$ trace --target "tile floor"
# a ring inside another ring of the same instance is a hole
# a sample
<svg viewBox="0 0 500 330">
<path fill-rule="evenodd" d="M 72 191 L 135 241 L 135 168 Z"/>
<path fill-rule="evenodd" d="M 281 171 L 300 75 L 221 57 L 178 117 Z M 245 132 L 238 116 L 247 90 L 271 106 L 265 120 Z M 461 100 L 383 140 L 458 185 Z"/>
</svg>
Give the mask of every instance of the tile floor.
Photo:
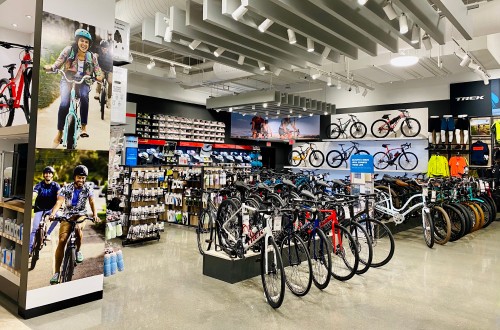
<svg viewBox="0 0 500 330">
<path fill-rule="evenodd" d="M 170 225 L 160 242 L 124 248 L 125 272 L 106 278 L 104 299 L 28 320 L 22 320 L 8 312 L 15 309 L 0 297 L 0 329 L 136 329 L 140 328 L 161 329 L 307 329 L 448 329 L 452 328 L 473 329 L 500 329 L 500 221 L 486 229 L 472 234 L 456 242 L 430 249 L 425 246 L 420 231 L 415 229 L 396 234 L 396 251 L 391 263 L 379 269 L 371 269 L 362 276 L 357 276 L 345 283 L 333 281 L 323 293 L 313 286 L 308 296 L 297 298 L 287 290 L 282 308 L 274 310 L 265 304 L 260 277 L 231 285 L 202 275 L 202 258 L 196 250 L 195 231 Z"/>
</svg>

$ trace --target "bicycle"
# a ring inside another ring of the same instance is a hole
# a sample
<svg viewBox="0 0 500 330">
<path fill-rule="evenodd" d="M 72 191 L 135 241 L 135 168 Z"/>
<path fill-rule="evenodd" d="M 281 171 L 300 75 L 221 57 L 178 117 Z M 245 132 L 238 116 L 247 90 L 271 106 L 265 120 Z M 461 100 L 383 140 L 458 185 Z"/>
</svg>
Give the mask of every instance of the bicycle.
<svg viewBox="0 0 500 330">
<path fill-rule="evenodd" d="M 381 119 L 376 120 L 371 127 L 371 132 L 374 137 L 379 138 L 383 138 L 387 136 L 391 131 L 396 135 L 395 129 L 401 119 L 404 121 L 401 124 L 401 131 L 404 136 L 409 137 L 413 137 L 417 136 L 420 132 L 421 126 L 420 122 L 416 119 L 411 117 L 408 110 L 404 109 L 405 110 L 399 110 L 401 114 L 389 120 L 389 114 L 384 114 Z"/>
<path fill-rule="evenodd" d="M 300 165 L 304 160 L 308 159 L 311 166 L 315 167 L 319 167 L 323 164 L 325 159 L 324 155 L 321 151 L 317 149 L 316 144 L 309 142 L 299 146 L 299 150 L 292 150 L 288 156 L 288 160 L 290 165 L 296 167 Z M 307 148 L 305 150 L 303 149 L 307 144 Z"/>
<path fill-rule="evenodd" d="M 360 121 L 355 115 L 349 114 L 350 118 L 344 123 L 341 122 L 341 118 L 337 118 L 339 124 L 333 123 L 329 124 L 326 129 L 326 133 L 327 137 L 332 139 L 336 139 L 342 134 L 346 139 L 347 137 L 346 131 L 351 123 L 350 130 L 350 134 L 353 138 L 357 139 L 361 139 L 365 136 L 367 132 L 367 128 L 365 124 Z"/>
<path fill-rule="evenodd" d="M 336 150 L 332 150 L 327 154 L 326 159 L 328 165 L 333 168 L 337 168 L 341 166 L 344 161 L 347 168 L 347 160 L 351 157 L 352 153 L 357 155 L 360 154 L 369 155 L 369 151 L 358 149 L 359 143 L 355 142 L 350 142 L 354 145 L 345 150 L 343 149 L 344 144 L 340 144 L 341 152 Z"/>
<path fill-rule="evenodd" d="M 101 114 L 101 119 L 104 120 L 104 112 L 107 104 L 108 94 L 107 90 L 108 88 L 108 80 L 107 82 L 108 76 L 108 72 L 103 71 L 104 75 L 104 77 L 101 83 L 101 91 L 99 95 L 100 110 Z"/>
<path fill-rule="evenodd" d="M 409 171 L 414 170 L 418 165 L 418 158 L 414 153 L 406 151 L 407 149 L 411 148 L 411 143 L 403 143 L 400 148 L 395 148 L 389 149 L 389 144 L 382 144 L 382 148 L 386 148 L 386 151 L 380 152 L 375 153 L 373 157 L 374 159 L 374 165 L 376 169 L 382 170 L 390 166 L 396 166 L 396 161 L 398 161 L 399 166 L 403 169 Z M 393 154 L 393 150 L 400 150 Z"/>
<path fill-rule="evenodd" d="M 50 214 L 51 209 L 46 210 L 42 210 L 42 214 L 40 222 L 35 234 L 35 236 L 32 247 L 31 256 L 31 261 L 29 271 L 34 269 L 39 258 L 39 254 L 41 250 L 46 244 L 47 231 L 46 227 L 49 222 L 47 218 Z"/>
<path fill-rule="evenodd" d="M 14 77 L 15 64 L 4 65 L 10 75 L 10 78 L 5 78 L 0 80 L 0 127 L 7 127 L 12 125 L 14 119 L 15 109 L 21 108 L 23 111 L 28 125 L 30 121 L 30 109 L 29 105 L 30 93 L 30 88 L 32 73 L 32 67 L 33 61 L 30 53 L 34 48 L 30 46 L 0 41 L 0 46 L 8 49 L 15 48 L 22 49 L 24 52 L 20 66 L 15 76 Z M 21 96 L 23 100 L 23 104 L 21 104 Z"/>
</svg>

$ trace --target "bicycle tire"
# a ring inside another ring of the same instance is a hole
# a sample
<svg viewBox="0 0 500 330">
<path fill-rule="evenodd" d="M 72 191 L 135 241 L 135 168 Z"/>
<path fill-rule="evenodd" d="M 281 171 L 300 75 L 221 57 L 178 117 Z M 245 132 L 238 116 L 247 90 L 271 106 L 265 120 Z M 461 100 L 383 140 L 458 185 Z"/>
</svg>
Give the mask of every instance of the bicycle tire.
<svg viewBox="0 0 500 330">
<path fill-rule="evenodd" d="M 75 265 L 76 257 L 76 253 L 75 248 L 68 248 L 69 243 L 66 246 L 63 262 L 63 270 L 62 268 L 60 279 L 61 283 L 63 283 L 71 281 L 72 279 L 73 274 Z M 71 238 L 68 238 L 68 243 L 70 239 Z"/>
<path fill-rule="evenodd" d="M 490 206 L 491 212 L 490 221 L 484 225 L 483 224 L 483 228 L 485 228 L 489 226 L 496 218 L 497 210 L 496 206 L 493 200 L 489 196 L 485 195 L 484 196 L 480 196 L 479 199 L 483 200 Z"/>
<path fill-rule="evenodd" d="M 364 227 L 356 222 L 352 221 L 344 225 L 349 231 L 349 232 L 353 238 L 356 245 L 355 245 L 359 258 L 358 268 L 357 269 L 356 274 L 359 275 L 366 273 L 370 268 L 373 256 L 373 248 L 368 234 Z"/>
<path fill-rule="evenodd" d="M 476 223 L 479 219 L 479 215 L 478 212 L 474 206 L 473 206 L 468 202 L 463 202 L 462 204 L 468 211 L 470 216 L 469 229 L 468 233 L 472 233 L 474 231 L 473 229 Z"/>
<path fill-rule="evenodd" d="M 477 229 L 478 230 L 482 228 L 486 222 L 489 222 L 489 218 L 490 212 L 488 208 L 489 206 L 483 202 L 474 200 L 474 204 L 475 203 L 477 208 L 480 209 L 481 217 L 481 221 L 478 226 Z"/>
<path fill-rule="evenodd" d="M 197 243 L 200 254 L 203 255 L 205 254 L 205 251 L 209 251 L 211 249 L 213 240 L 212 241 L 212 236 L 214 224 L 210 210 L 205 209 L 200 212 L 197 229 L 196 231 L 197 237 Z"/>
<path fill-rule="evenodd" d="M 222 201 L 219 206 L 217 211 L 217 215 L 216 222 L 219 226 L 217 228 L 217 236 L 220 245 L 226 248 L 233 248 L 232 244 L 229 243 L 227 234 L 221 226 L 225 224 L 225 223 L 239 208 L 235 202 L 231 199 L 227 199 Z M 233 223 L 232 229 L 236 228 L 236 232 L 232 234 L 236 239 L 240 237 L 240 233 L 241 229 L 237 223 Z M 237 218 L 233 220 L 237 221 Z"/>
<path fill-rule="evenodd" d="M 379 119 L 372 123 L 371 127 L 371 131 L 372 135 L 376 138 L 382 138 L 386 137 L 389 133 L 390 129 L 390 127 L 387 121 L 383 119 Z"/>
<path fill-rule="evenodd" d="M 441 207 L 436 205 L 430 209 L 432 219 L 434 227 L 434 239 L 435 243 L 442 245 L 446 244 L 449 240 L 451 236 L 451 223 L 448 215 L 445 210 Z"/>
<path fill-rule="evenodd" d="M 309 254 L 311 259 L 312 267 L 313 282 L 318 289 L 322 290 L 329 286 L 331 278 L 331 272 L 332 266 L 331 253 L 326 235 L 319 229 L 313 229 L 311 233 L 307 238 L 308 238 L 307 242 Z M 317 234 L 319 238 L 315 238 Z"/>
<path fill-rule="evenodd" d="M 369 152 L 365 150 L 360 149 L 356 151 L 355 154 L 356 155 L 370 155 L 370 153 Z"/>
<path fill-rule="evenodd" d="M 302 158 L 301 154 L 297 151 L 294 150 L 290 152 L 288 156 L 288 161 L 291 166 L 295 167 L 299 166 L 302 162 Z"/>
<path fill-rule="evenodd" d="M 460 203 L 456 202 L 458 203 L 453 203 L 452 205 L 459 209 L 464 217 L 465 224 L 464 227 L 464 232 L 462 236 L 462 237 L 468 234 L 470 231 L 472 220 L 472 211 L 465 206 Z"/>
<path fill-rule="evenodd" d="M 76 127 L 76 123 L 75 119 L 73 115 L 69 115 L 69 117 L 67 123 L 67 128 L 66 145 L 67 149 L 75 149 L 76 145 L 75 135 Z"/>
<path fill-rule="evenodd" d="M 382 170 L 388 167 L 389 163 L 390 160 L 388 155 L 384 152 L 376 152 L 373 157 L 374 167 L 377 169 Z"/>
<path fill-rule="evenodd" d="M 418 165 L 418 158 L 414 153 L 410 152 L 404 152 L 399 156 L 398 163 L 401 168 L 407 171 L 410 171 L 415 169 Z M 411 158 L 415 159 L 414 160 L 414 165 L 410 165 L 408 164 L 412 164 Z M 402 165 L 405 164 L 404 166 Z"/>
<path fill-rule="evenodd" d="M 386 265 L 392 258 L 394 254 L 395 248 L 395 241 L 392 233 L 388 227 L 384 223 L 379 220 L 371 218 L 364 219 L 358 220 L 359 224 L 365 227 L 370 239 L 372 246 L 373 254 L 371 263 L 371 267 L 377 268 Z"/>
<path fill-rule="evenodd" d="M 266 299 L 270 306 L 275 309 L 280 307 L 283 301 L 285 292 L 285 275 L 281 255 L 276 244 L 273 237 L 270 236 L 263 239 L 262 242 L 260 263 L 261 271 L 261 278 Z M 278 292 L 271 292 L 270 289 L 274 289 Z M 266 257 L 266 250 L 268 251 L 268 255 Z M 268 245 L 268 249 L 266 249 L 266 245 Z M 272 280 L 275 284 L 271 284 Z M 277 276 L 280 279 L 277 281 Z M 267 261 L 267 268 L 266 265 L 266 259 Z"/>
<path fill-rule="evenodd" d="M 271 202 L 272 207 L 277 209 L 285 207 L 286 205 L 285 201 L 281 198 L 281 196 L 275 193 L 268 193 L 265 199 L 267 203 L 268 202 Z"/>
<path fill-rule="evenodd" d="M 33 254 L 31 260 L 30 266 L 30 270 L 32 270 L 35 268 L 36 264 L 39 259 L 39 254 L 43 240 L 40 239 L 40 229 L 37 229 L 36 233 L 35 234 L 35 240 L 32 247 L 32 252 Z"/>
<path fill-rule="evenodd" d="M 353 138 L 357 139 L 361 139 L 365 136 L 367 132 L 367 128 L 365 124 L 361 122 L 355 122 L 351 125 L 350 129 L 350 133 Z"/>
<path fill-rule="evenodd" d="M 321 167 L 322 164 L 323 166 L 324 160 L 324 154 L 319 150 L 313 150 L 309 156 L 309 162 L 312 167 Z"/>
<path fill-rule="evenodd" d="M 491 224 L 491 223 L 495 217 L 493 209 L 489 202 L 488 202 L 486 198 L 485 198 L 481 196 L 479 197 L 475 197 L 481 201 L 479 205 L 482 207 L 485 214 L 485 219 L 483 224 L 481 228 L 485 228 Z"/>
<path fill-rule="evenodd" d="M 339 224 L 334 224 L 334 238 L 330 237 L 328 241 L 331 245 L 332 263 L 332 275 L 336 280 L 345 281 L 351 279 L 356 273 L 359 262 L 359 256 L 355 248 L 356 244 L 353 237 L 346 228 Z M 341 242 L 335 242 L 335 246 L 333 240 L 337 238 L 337 231 L 341 233 Z"/>
<path fill-rule="evenodd" d="M 105 86 L 106 82 L 103 81 L 99 98 L 100 108 L 101 116 L 101 120 L 104 120 L 104 114 L 106 103 L 107 92 L 106 89 L 107 89 Z"/>
<path fill-rule="evenodd" d="M 477 215 L 476 220 L 472 229 L 473 232 L 479 230 L 477 229 L 481 228 L 481 225 L 484 220 L 484 213 L 481 208 L 477 205 L 477 203 L 470 201 L 469 204 L 474 208 L 475 208 Z"/>
<path fill-rule="evenodd" d="M 459 239 L 464 235 L 465 231 L 465 217 L 460 209 L 455 206 L 451 204 L 443 204 L 443 207 L 447 213 L 449 217 L 451 225 L 451 235 L 449 241 L 453 242 Z"/>
<path fill-rule="evenodd" d="M 341 131 L 340 126 L 334 123 L 332 123 L 328 125 L 326 129 L 326 134 L 327 138 L 334 139 L 336 139 L 340 137 Z"/>
<path fill-rule="evenodd" d="M 297 296 L 303 296 L 307 294 L 312 286 L 312 263 L 306 246 L 303 240 L 299 236 L 294 233 L 290 235 L 286 235 L 281 243 L 280 248 L 284 269 L 285 279 L 285 283 L 292 293 Z M 305 278 L 298 280 L 300 274 L 305 275 Z"/>
<path fill-rule="evenodd" d="M 342 155 L 339 151 L 335 150 L 332 150 L 327 154 L 326 159 L 328 165 L 333 168 L 337 168 L 341 166 L 344 160 Z"/>
<path fill-rule="evenodd" d="M 0 101 L 1 104 L 6 104 L 6 106 L 0 107 L 0 127 L 7 127 L 12 125 L 14 114 L 15 109 L 7 105 L 12 96 L 11 89 L 9 85 L 10 81 L 4 78 L 0 80 L 0 92 L 3 90 L 1 94 Z"/>
<path fill-rule="evenodd" d="M 430 213 L 431 212 L 426 212 L 422 210 L 422 219 L 423 223 L 422 225 L 424 241 L 429 248 L 433 247 L 435 242 L 434 239 L 434 227 Z"/>
<path fill-rule="evenodd" d="M 30 92 L 31 81 L 32 73 L 32 67 L 27 67 L 25 73 L 25 77 L 23 95 L 23 107 L 22 107 L 25 117 L 26 120 L 29 125 L 30 122 L 30 106 L 29 101 L 31 97 Z"/>
<path fill-rule="evenodd" d="M 401 131 L 404 136 L 409 137 L 415 137 L 419 134 L 421 129 L 421 125 L 420 123 L 417 119 L 413 118 L 405 118 L 401 125 Z M 405 126 L 407 130 L 408 128 L 408 132 L 405 132 Z"/>
</svg>

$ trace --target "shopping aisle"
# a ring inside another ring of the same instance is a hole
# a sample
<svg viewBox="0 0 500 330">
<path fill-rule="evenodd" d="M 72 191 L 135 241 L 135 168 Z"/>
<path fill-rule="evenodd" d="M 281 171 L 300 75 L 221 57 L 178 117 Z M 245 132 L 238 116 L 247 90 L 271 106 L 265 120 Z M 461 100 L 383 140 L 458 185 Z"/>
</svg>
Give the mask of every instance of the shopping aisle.
<svg viewBox="0 0 500 330">
<path fill-rule="evenodd" d="M 197 253 L 195 231 L 170 225 L 160 242 L 125 248 L 125 271 L 105 280 L 105 296 L 102 300 L 21 322 L 33 329 L 100 329 L 111 328 L 132 329 L 149 327 L 155 329 L 186 329 L 202 327 L 206 329 L 264 328 L 268 329 L 323 328 L 419 329 L 444 328 L 491 329 L 500 327 L 500 258 L 497 253 L 500 249 L 500 223 L 496 222 L 489 227 L 453 243 L 428 249 L 424 243 L 420 232 L 415 229 L 397 234 L 395 256 L 388 265 L 380 269 L 371 269 L 363 276 L 358 276 L 345 283 L 335 281 L 322 293 L 313 286 L 309 294 L 301 299 L 286 291 L 284 305 L 278 310 L 274 310 L 265 303 L 260 277 L 232 285 L 201 275 L 202 257 Z M 4 329 L 1 319 L 6 314 L 0 311 L 0 328 Z"/>
</svg>

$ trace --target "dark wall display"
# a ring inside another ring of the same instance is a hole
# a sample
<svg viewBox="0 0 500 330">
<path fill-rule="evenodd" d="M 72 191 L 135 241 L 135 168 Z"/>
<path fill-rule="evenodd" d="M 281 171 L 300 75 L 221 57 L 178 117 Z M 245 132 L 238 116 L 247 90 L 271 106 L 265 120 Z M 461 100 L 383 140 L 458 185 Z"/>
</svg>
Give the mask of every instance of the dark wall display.
<svg viewBox="0 0 500 330">
<path fill-rule="evenodd" d="M 337 114 L 368 112 L 385 111 L 390 110 L 407 109 L 424 108 L 428 108 L 428 112 L 429 116 L 440 116 L 451 112 L 449 100 L 439 100 L 435 101 L 415 102 L 380 105 L 360 107 L 345 108 L 337 109 Z"/>
<path fill-rule="evenodd" d="M 474 82 L 467 82 L 454 84 L 450 84 L 450 106 L 452 111 L 450 114 L 456 115 L 466 113 L 471 116 L 490 116 L 492 113 L 491 85 L 484 85 L 484 81 L 476 81 Z"/>
</svg>

